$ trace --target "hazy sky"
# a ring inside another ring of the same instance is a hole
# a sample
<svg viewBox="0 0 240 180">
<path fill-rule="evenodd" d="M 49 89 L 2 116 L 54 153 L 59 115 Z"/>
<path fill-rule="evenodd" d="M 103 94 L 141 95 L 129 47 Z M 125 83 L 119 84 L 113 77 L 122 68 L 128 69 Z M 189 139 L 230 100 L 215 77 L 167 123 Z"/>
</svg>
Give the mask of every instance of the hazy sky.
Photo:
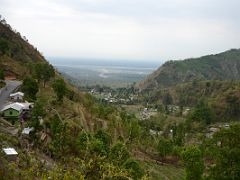
<svg viewBox="0 0 240 180">
<path fill-rule="evenodd" d="M 162 60 L 177 59 L 200 56 L 208 54 L 217 53 L 232 48 L 240 48 L 240 0 L 23 0 L 0 0 L 0 13 L 5 17 L 9 24 L 23 35 L 46 56 L 83 58 L 120 59 Z"/>
</svg>

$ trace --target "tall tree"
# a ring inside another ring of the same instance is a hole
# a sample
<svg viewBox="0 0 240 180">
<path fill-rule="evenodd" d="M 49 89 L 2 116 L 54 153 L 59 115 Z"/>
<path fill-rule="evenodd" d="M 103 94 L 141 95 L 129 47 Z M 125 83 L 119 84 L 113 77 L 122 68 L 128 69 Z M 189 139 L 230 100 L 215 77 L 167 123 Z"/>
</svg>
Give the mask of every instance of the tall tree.
<svg viewBox="0 0 240 180">
<path fill-rule="evenodd" d="M 0 69 L 0 80 L 4 80 L 4 73 L 2 69 Z"/>
<path fill-rule="evenodd" d="M 200 180 L 202 179 L 202 175 L 204 170 L 204 166 L 203 157 L 201 150 L 196 146 L 188 146 L 190 147 L 186 147 L 185 151 L 184 149 L 181 155 L 185 166 L 186 176 L 186 180 Z"/>
<path fill-rule="evenodd" d="M 22 87 L 22 91 L 25 93 L 25 97 L 26 97 L 30 100 L 36 100 L 36 95 L 38 91 L 38 85 L 36 81 L 32 78 L 30 77 L 26 77 L 23 81 Z"/>
<path fill-rule="evenodd" d="M 53 77 L 54 77 L 55 74 L 54 69 L 52 66 L 46 63 L 37 63 L 35 66 L 34 71 L 35 69 L 35 76 L 38 81 L 39 84 L 41 80 L 42 82 L 43 80 L 43 86 L 45 87 L 47 81 L 48 81 Z"/>
<path fill-rule="evenodd" d="M 240 179 L 240 145 L 239 141 L 240 137 L 240 124 L 229 126 L 231 127 L 227 129 L 223 129 L 215 134 L 214 134 L 209 151 L 210 153 L 211 151 L 215 164 L 216 165 L 212 167 L 210 173 L 210 177 L 213 179 Z"/>
<path fill-rule="evenodd" d="M 63 79 L 57 79 L 59 80 L 55 80 L 55 82 L 53 84 L 53 88 L 57 96 L 57 100 L 60 101 L 62 101 L 64 96 L 66 95 L 67 89 L 66 85 Z"/>
<path fill-rule="evenodd" d="M 159 140 L 157 148 L 158 150 L 158 152 L 161 158 L 163 158 L 171 153 L 172 153 L 173 148 L 173 144 L 171 140 L 161 137 Z"/>
<path fill-rule="evenodd" d="M 48 81 L 53 77 L 54 77 L 55 74 L 53 66 L 45 63 L 45 64 L 42 65 L 43 67 L 42 66 L 43 70 L 42 75 L 43 83 L 44 88 L 45 86 L 47 81 Z"/>
<path fill-rule="evenodd" d="M 202 101 L 202 102 L 199 103 L 196 107 L 191 115 L 190 115 L 189 119 L 193 121 L 197 121 L 202 122 L 206 124 L 211 124 L 214 118 L 214 115 L 211 109 L 208 105 L 208 104 Z"/>
</svg>

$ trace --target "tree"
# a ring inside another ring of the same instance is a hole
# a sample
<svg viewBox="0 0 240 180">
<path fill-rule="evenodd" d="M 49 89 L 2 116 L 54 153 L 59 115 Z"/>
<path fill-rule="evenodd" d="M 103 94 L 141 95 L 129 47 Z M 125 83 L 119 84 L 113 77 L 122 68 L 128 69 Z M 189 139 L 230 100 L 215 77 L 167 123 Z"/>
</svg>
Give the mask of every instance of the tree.
<svg viewBox="0 0 240 180">
<path fill-rule="evenodd" d="M 3 54 L 4 55 L 5 54 L 9 54 L 10 49 L 8 43 L 8 41 L 2 38 L 0 38 L 0 55 Z"/>
<path fill-rule="evenodd" d="M 228 106 L 226 113 L 228 116 L 229 118 L 229 116 L 234 118 L 238 118 L 240 114 L 240 108 L 239 110 L 240 104 L 240 97 L 239 90 L 233 90 L 229 92 L 228 93 L 226 99 L 227 105 L 228 103 L 227 108 Z"/>
<path fill-rule="evenodd" d="M 42 78 L 42 74 L 43 68 L 42 67 L 42 63 L 37 63 L 34 68 L 34 75 L 35 77 L 38 81 L 39 84 Z"/>
<path fill-rule="evenodd" d="M 175 125 L 172 127 L 173 131 L 173 140 L 174 144 L 178 146 L 182 146 L 184 144 L 185 136 L 185 128 L 183 123 L 178 124 L 180 125 Z"/>
<path fill-rule="evenodd" d="M 109 157 L 113 163 L 119 166 L 123 165 L 126 160 L 130 157 L 130 155 L 125 145 L 121 142 L 118 142 L 116 143 L 111 147 Z"/>
<path fill-rule="evenodd" d="M 132 118 L 128 123 L 128 129 L 129 137 L 129 141 L 132 142 L 132 141 L 140 136 L 141 128 L 139 124 L 137 119 Z"/>
<path fill-rule="evenodd" d="M 30 100 L 36 100 L 36 95 L 38 91 L 38 85 L 36 81 L 32 78 L 30 77 L 26 77 L 23 81 L 22 87 L 22 91 L 25 93 L 25 97 L 29 99 Z"/>
<path fill-rule="evenodd" d="M 39 99 L 38 101 L 36 101 L 33 108 L 31 112 L 32 117 L 31 126 L 34 127 L 35 130 L 38 130 L 40 128 L 40 124 L 39 120 L 40 120 L 39 118 L 41 117 L 42 118 L 46 116 L 46 112 L 43 105 L 43 101 L 42 103 Z"/>
<path fill-rule="evenodd" d="M 45 87 L 47 81 L 48 81 L 53 77 L 54 77 L 55 74 L 54 69 L 52 66 L 46 63 L 37 63 L 34 68 L 35 73 L 34 73 L 36 78 L 38 81 L 39 84 L 41 80 L 42 82 L 43 80 L 43 86 Z"/>
<path fill-rule="evenodd" d="M 215 166 L 212 167 L 210 173 L 210 178 L 215 179 L 240 179 L 240 145 L 239 141 L 240 137 L 240 124 L 229 126 L 231 127 L 227 129 L 223 129 L 215 134 L 214 135 L 212 140 L 210 146 L 209 152 L 212 152 L 213 159 L 215 162 Z"/>
<path fill-rule="evenodd" d="M 172 153 L 173 148 L 173 144 L 171 140 L 161 137 L 159 140 L 157 147 L 158 151 L 159 154 L 161 158 L 163 158 Z"/>
<path fill-rule="evenodd" d="M 193 112 L 190 116 L 189 119 L 193 121 L 196 121 L 203 122 L 208 125 L 211 124 L 214 118 L 214 115 L 212 111 L 208 105 L 207 103 L 201 102 L 196 106 L 196 107 Z"/>
<path fill-rule="evenodd" d="M 168 105 L 172 104 L 173 100 L 171 95 L 168 93 L 166 93 L 163 97 L 162 102 L 163 100 L 163 104 L 167 106 Z"/>
<path fill-rule="evenodd" d="M 56 114 L 55 116 L 51 117 L 47 125 L 49 127 L 51 134 L 52 141 L 51 142 L 49 145 L 49 148 L 52 153 L 55 157 L 62 158 L 67 148 L 67 130 L 68 128 L 67 123 L 62 122 Z"/>
<path fill-rule="evenodd" d="M 57 100 L 60 101 L 62 101 L 64 96 L 65 96 L 67 92 L 67 88 L 65 83 L 63 79 L 57 79 L 59 80 L 55 80 L 55 82 L 53 84 L 53 88 L 57 96 Z"/>
<path fill-rule="evenodd" d="M 204 166 L 203 157 L 201 150 L 196 146 L 190 146 L 186 148 L 182 151 L 181 156 L 182 154 L 182 159 L 184 163 L 185 167 L 186 175 L 186 180 L 198 180 L 202 179 L 202 175 L 204 170 Z"/>
<path fill-rule="evenodd" d="M 2 69 L 0 69 L 0 80 L 4 80 L 4 73 Z"/>
<path fill-rule="evenodd" d="M 42 74 L 43 84 L 45 88 L 45 86 L 47 81 L 49 81 L 53 76 L 54 78 L 55 72 L 53 66 L 50 65 L 45 63 L 45 64 L 42 65 L 43 67 L 42 66 L 43 70 Z"/>
</svg>

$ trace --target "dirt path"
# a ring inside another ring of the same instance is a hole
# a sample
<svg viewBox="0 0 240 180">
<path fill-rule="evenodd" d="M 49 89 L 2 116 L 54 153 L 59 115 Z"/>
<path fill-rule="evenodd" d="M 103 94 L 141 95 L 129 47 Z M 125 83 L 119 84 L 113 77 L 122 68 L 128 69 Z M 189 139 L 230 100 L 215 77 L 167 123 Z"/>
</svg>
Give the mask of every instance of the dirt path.
<svg viewBox="0 0 240 180">
<path fill-rule="evenodd" d="M 12 135 L 13 136 L 17 136 L 18 132 L 18 128 L 17 128 L 13 126 L 8 122 L 2 119 L 0 119 L 0 132 L 1 132 Z"/>
</svg>

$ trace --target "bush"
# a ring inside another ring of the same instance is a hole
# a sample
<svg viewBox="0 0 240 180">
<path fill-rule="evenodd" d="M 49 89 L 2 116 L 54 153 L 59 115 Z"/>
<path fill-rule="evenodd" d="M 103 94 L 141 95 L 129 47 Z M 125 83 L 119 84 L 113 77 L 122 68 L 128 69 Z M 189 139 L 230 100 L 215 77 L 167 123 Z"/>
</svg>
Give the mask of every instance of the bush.
<svg viewBox="0 0 240 180">
<path fill-rule="evenodd" d="M 110 151 L 109 157 L 114 164 L 120 165 L 120 166 L 124 164 L 124 163 L 130 156 L 130 155 L 125 145 L 121 142 L 117 142 L 117 143 L 113 145 Z"/>
<path fill-rule="evenodd" d="M 140 179 L 144 176 L 144 172 L 143 167 L 142 169 L 140 165 L 136 160 L 128 159 L 124 164 L 125 169 L 127 170 L 132 178 L 136 180 L 136 179 Z"/>
</svg>

